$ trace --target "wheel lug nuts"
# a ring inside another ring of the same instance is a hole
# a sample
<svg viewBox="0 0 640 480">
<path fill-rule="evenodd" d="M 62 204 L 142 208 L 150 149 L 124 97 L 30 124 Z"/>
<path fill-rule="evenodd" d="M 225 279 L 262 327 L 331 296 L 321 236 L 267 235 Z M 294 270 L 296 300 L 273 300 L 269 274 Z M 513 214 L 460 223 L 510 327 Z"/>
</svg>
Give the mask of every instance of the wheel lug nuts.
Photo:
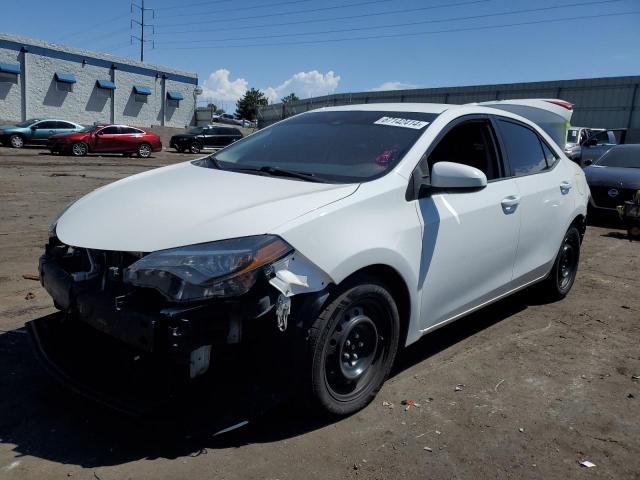
<svg viewBox="0 0 640 480">
<path fill-rule="evenodd" d="M 350 340 L 346 340 L 345 344 L 348 348 L 351 344 Z"/>
<path fill-rule="evenodd" d="M 344 353 L 343 355 L 343 359 L 348 361 L 350 359 L 350 355 L 348 353 Z"/>
<path fill-rule="evenodd" d="M 364 344 L 363 342 L 359 342 L 358 345 L 359 348 L 361 348 L 365 345 Z"/>
<path fill-rule="evenodd" d="M 351 356 L 353 360 L 357 360 L 358 359 L 358 355 L 355 353 L 353 354 L 351 355 L 353 356 Z"/>
<path fill-rule="evenodd" d="M 354 335 L 354 338 L 357 339 L 359 338 L 359 333 L 356 332 Z"/>
</svg>

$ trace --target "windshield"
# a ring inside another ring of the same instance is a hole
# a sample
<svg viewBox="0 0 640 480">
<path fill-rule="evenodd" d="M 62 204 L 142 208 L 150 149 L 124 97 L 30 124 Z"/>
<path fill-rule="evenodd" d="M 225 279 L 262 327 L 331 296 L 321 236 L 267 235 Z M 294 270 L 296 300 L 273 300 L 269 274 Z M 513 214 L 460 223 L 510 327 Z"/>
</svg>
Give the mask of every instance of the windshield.
<svg viewBox="0 0 640 480">
<path fill-rule="evenodd" d="M 190 134 L 197 135 L 202 134 L 203 130 L 203 128 L 199 127 L 198 128 L 194 128 L 189 130 L 187 133 Z"/>
<path fill-rule="evenodd" d="M 27 127 L 40 120 L 41 119 L 30 119 L 23 122 L 16 124 L 16 126 L 22 128 Z"/>
<path fill-rule="evenodd" d="M 603 155 L 596 163 L 596 165 L 608 167 L 636 168 L 640 168 L 640 148 L 613 148 Z"/>
<path fill-rule="evenodd" d="M 313 176 L 319 180 L 334 182 L 361 182 L 380 177 L 396 166 L 437 115 L 432 113 L 363 111 L 333 111 L 329 112 L 312 112 L 296 116 L 253 134 L 231 145 L 212 156 L 217 167 L 225 169 L 273 169 L 288 170 Z M 212 167 L 210 162 L 205 166 Z"/>
<path fill-rule="evenodd" d="M 102 127 L 99 125 L 91 125 L 93 126 L 88 126 L 79 131 L 79 132 L 84 133 L 88 133 L 98 129 Z"/>
</svg>

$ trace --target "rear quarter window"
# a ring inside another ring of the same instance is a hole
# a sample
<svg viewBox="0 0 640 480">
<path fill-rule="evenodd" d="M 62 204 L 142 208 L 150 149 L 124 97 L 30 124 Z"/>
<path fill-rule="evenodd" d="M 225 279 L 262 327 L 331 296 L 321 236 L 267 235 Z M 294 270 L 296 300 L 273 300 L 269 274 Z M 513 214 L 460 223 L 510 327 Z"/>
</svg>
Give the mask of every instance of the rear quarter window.
<svg viewBox="0 0 640 480">
<path fill-rule="evenodd" d="M 541 172 L 547 169 L 547 160 L 540 141 L 538 135 L 528 128 L 516 123 L 505 120 L 498 120 L 501 135 L 506 151 L 512 174 L 516 176 L 522 176 L 529 175 Z"/>
</svg>

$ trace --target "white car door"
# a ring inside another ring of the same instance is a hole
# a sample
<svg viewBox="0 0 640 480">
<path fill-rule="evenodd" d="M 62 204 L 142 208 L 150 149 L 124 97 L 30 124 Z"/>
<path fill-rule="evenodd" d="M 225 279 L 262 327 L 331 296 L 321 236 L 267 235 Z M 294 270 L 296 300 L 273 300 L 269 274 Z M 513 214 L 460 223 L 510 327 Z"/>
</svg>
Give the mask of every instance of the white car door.
<svg viewBox="0 0 640 480">
<path fill-rule="evenodd" d="M 566 224 L 573 208 L 572 181 L 572 170 L 566 166 L 539 135 L 530 127 L 511 119 L 499 118 L 496 122 L 512 174 L 515 178 L 520 197 L 521 225 L 513 277 L 515 286 L 520 286 L 538 279 L 547 274 L 556 256 L 566 229 Z"/>
<path fill-rule="evenodd" d="M 450 125 L 430 149 L 424 160 L 431 166 L 437 161 L 450 161 L 473 166 L 484 172 L 489 181 L 485 189 L 431 192 L 417 201 L 418 211 L 424 229 L 419 284 L 421 291 L 421 331 L 426 331 L 439 324 L 449 321 L 506 292 L 512 277 L 512 270 L 515 258 L 520 224 L 519 193 L 514 179 L 505 177 L 494 130 L 487 116 L 467 116 Z"/>
</svg>

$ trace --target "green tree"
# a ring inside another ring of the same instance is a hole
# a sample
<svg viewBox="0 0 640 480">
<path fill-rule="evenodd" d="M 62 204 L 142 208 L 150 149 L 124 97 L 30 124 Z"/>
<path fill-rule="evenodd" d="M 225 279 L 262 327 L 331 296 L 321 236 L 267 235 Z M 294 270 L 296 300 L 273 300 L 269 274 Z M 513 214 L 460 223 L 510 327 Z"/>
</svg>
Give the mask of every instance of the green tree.
<svg viewBox="0 0 640 480">
<path fill-rule="evenodd" d="M 288 95 L 282 98 L 281 101 L 283 103 L 288 103 L 295 102 L 300 100 L 295 93 L 294 94 L 293 92 Z"/>
<path fill-rule="evenodd" d="M 241 118 L 251 120 L 256 120 L 258 108 L 262 106 L 268 106 L 268 100 L 262 91 L 252 88 L 246 92 L 244 96 L 237 101 L 236 106 L 236 114 Z"/>
<path fill-rule="evenodd" d="M 224 110 L 220 108 L 214 103 L 210 103 L 207 105 L 207 109 L 211 110 L 214 113 L 224 113 Z"/>
</svg>

